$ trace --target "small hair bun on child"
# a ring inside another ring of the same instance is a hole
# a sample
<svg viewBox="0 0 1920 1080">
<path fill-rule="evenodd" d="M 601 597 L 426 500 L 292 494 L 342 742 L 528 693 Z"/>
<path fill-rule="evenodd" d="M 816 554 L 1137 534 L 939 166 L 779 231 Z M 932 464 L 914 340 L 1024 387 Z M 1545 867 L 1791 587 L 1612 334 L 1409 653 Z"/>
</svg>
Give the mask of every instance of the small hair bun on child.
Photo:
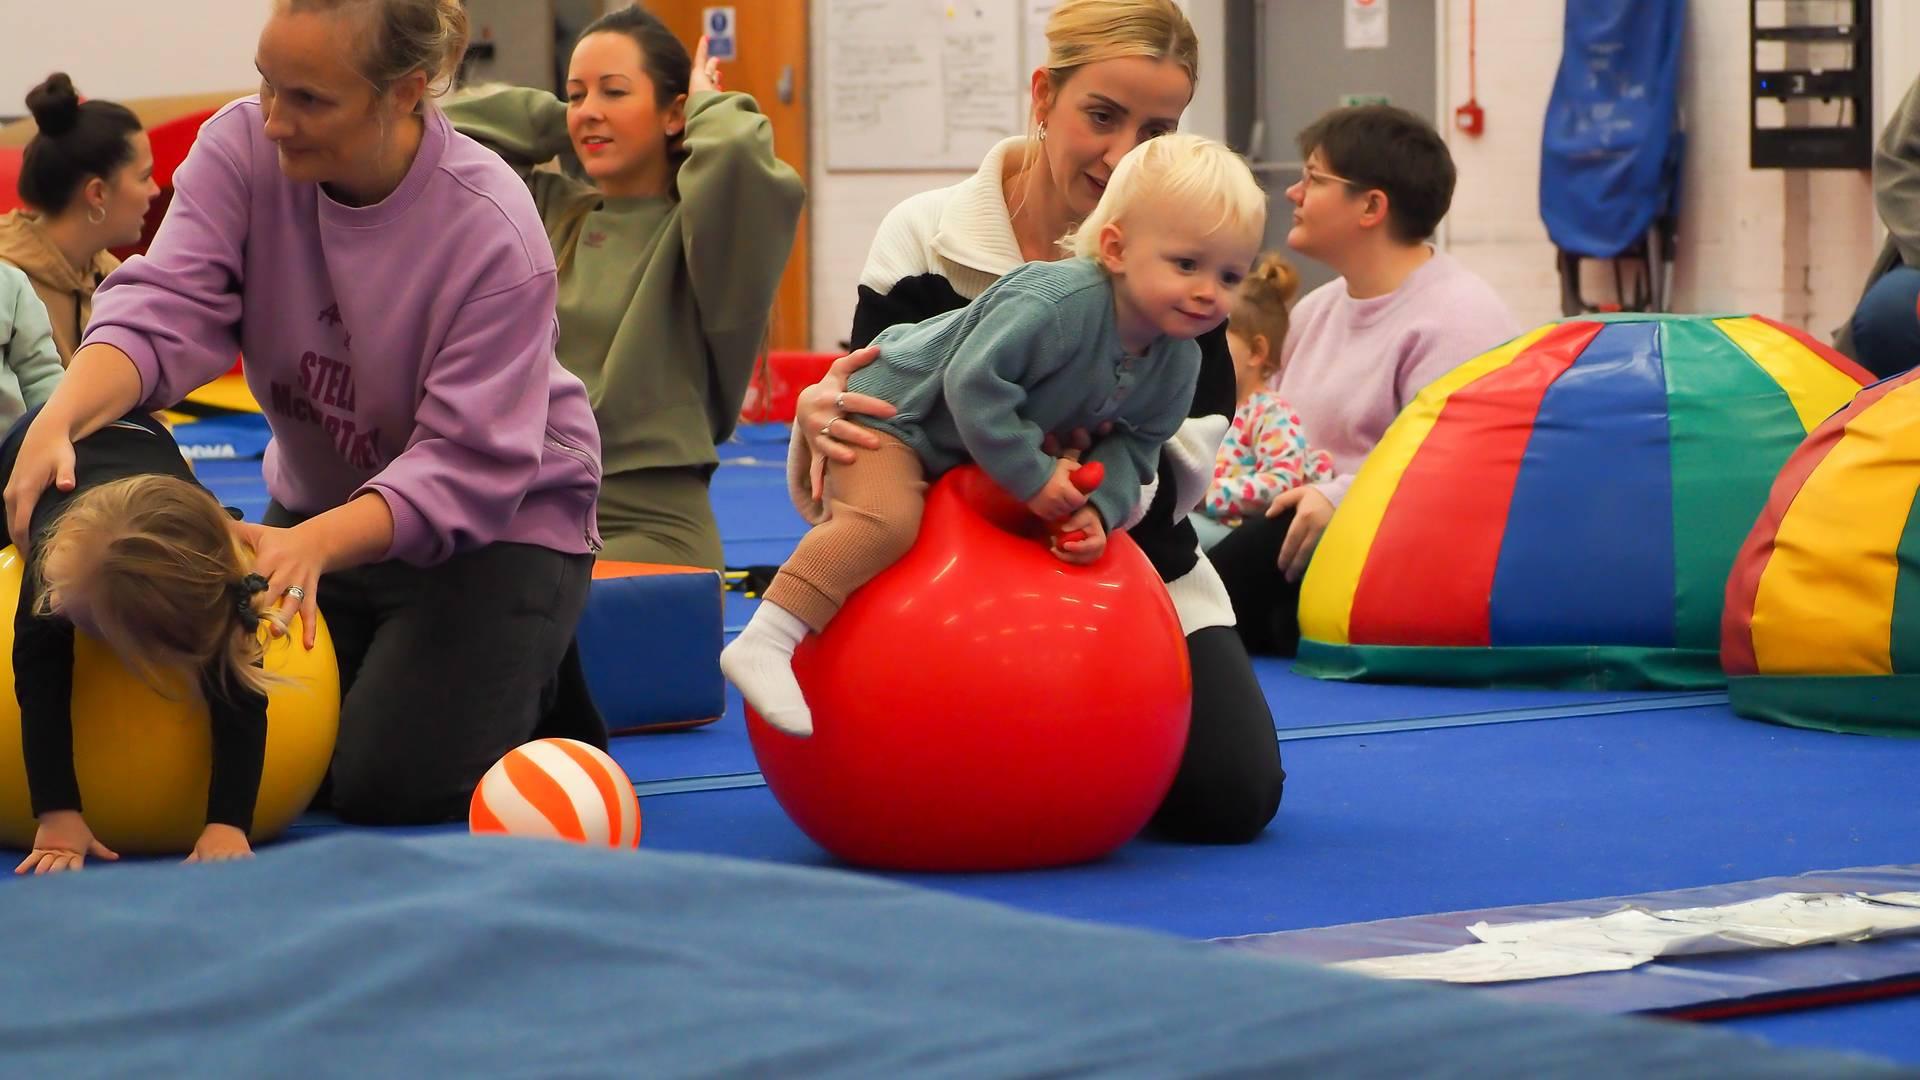
<svg viewBox="0 0 1920 1080">
<path fill-rule="evenodd" d="M 1290 304 L 1298 292 L 1300 281 L 1299 272 L 1284 256 L 1274 252 L 1265 252 L 1256 259 L 1246 283 L 1262 291 L 1270 290 L 1281 304 Z"/>
<path fill-rule="evenodd" d="M 232 590 L 235 601 L 235 615 L 240 626 L 249 633 L 257 632 L 260 616 L 254 605 L 254 597 L 268 589 L 270 584 L 267 578 L 257 573 L 250 573 L 233 583 Z"/>
<path fill-rule="evenodd" d="M 27 94 L 26 102 L 40 133 L 52 138 L 57 138 L 73 130 L 79 122 L 81 102 L 70 77 L 64 72 L 53 74 Z"/>
</svg>

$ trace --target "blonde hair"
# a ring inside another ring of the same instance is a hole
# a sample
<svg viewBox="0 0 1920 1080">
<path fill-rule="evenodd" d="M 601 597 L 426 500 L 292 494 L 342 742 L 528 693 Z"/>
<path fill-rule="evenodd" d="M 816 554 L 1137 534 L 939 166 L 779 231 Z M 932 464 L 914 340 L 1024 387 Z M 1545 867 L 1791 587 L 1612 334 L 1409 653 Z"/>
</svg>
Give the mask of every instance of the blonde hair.
<svg viewBox="0 0 1920 1080">
<path fill-rule="evenodd" d="M 446 93 L 454 83 L 469 40 L 469 21 L 462 0 L 275 0 L 280 10 L 293 13 L 358 11 L 362 15 L 359 72 L 382 95 L 395 83 L 417 70 L 426 72 L 429 98 Z"/>
<path fill-rule="evenodd" d="M 130 477 L 88 489 L 74 498 L 35 550 L 44 582 L 33 608 L 41 616 L 54 613 L 59 595 L 85 595 L 91 624 L 110 648 L 151 686 L 162 692 L 162 672 L 216 670 L 221 686 L 234 684 L 261 693 L 277 681 L 259 666 L 265 651 L 257 631 L 257 619 L 267 618 L 268 593 L 248 590 L 244 580 L 252 565 L 232 529 L 231 520 L 209 491 L 184 479 L 158 474 Z M 49 575 L 51 553 L 63 548 L 79 553 L 58 562 L 62 576 Z"/>
<path fill-rule="evenodd" d="M 1224 227 L 1239 228 L 1256 237 L 1264 230 L 1268 198 L 1241 157 L 1222 144 L 1202 136 L 1176 133 L 1153 138 L 1137 145 L 1121 159 L 1094 211 L 1060 243 L 1077 256 L 1098 256 L 1101 232 L 1109 223 L 1122 223 L 1145 202 L 1164 201 L 1199 235 L 1208 235 Z"/>
<path fill-rule="evenodd" d="M 1266 338 L 1267 352 L 1261 375 L 1270 379 L 1278 368 L 1283 344 L 1290 326 L 1290 309 L 1299 289 L 1300 279 L 1298 272 L 1284 256 L 1274 252 L 1265 252 L 1258 257 L 1242 285 L 1228 319 L 1228 329 L 1250 344 L 1258 337 Z"/>
<path fill-rule="evenodd" d="M 1173 0 L 1064 0 L 1053 9 L 1044 28 L 1049 51 L 1045 65 L 1051 88 L 1056 93 L 1079 68 L 1109 59 L 1137 57 L 1171 61 L 1181 67 L 1195 85 L 1199 78 L 1199 50 L 1197 37 L 1184 13 Z"/>
<path fill-rule="evenodd" d="M 1171 0 L 1065 0 L 1054 7 L 1044 27 L 1048 50 L 1043 68 L 1047 77 L 1050 105 L 1073 75 L 1086 66 L 1108 60 L 1137 57 L 1171 62 L 1182 68 L 1192 86 L 1197 86 L 1199 70 L 1199 41 L 1183 11 Z M 1009 208 L 1016 215 L 1025 202 L 1028 190 L 1040 174 L 1034 163 L 1042 161 L 1039 123 L 1030 105 L 1024 152 L 1026 179 L 1018 201 Z"/>
</svg>

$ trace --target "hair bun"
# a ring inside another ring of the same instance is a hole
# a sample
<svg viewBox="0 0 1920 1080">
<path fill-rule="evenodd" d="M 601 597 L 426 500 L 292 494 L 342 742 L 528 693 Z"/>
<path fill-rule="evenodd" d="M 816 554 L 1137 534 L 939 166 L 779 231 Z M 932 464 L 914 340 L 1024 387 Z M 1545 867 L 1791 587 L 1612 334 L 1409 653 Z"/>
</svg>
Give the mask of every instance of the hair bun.
<svg viewBox="0 0 1920 1080">
<path fill-rule="evenodd" d="M 69 76 L 63 72 L 53 74 L 27 94 L 26 103 L 41 133 L 50 137 L 59 137 L 72 130 L 78 123 L 80 116 L 80 99 Z"/>
<path fill-rule="evenodd" d="M 1298 271 L 1284 256 L 1274 252 L 1265 252 L 1258 257 L 1250 272 L 1249 280 L 1271 288 L 1283 303 L 1290 303 L 1298 290 L 1300 282 Z"/>
</svg>

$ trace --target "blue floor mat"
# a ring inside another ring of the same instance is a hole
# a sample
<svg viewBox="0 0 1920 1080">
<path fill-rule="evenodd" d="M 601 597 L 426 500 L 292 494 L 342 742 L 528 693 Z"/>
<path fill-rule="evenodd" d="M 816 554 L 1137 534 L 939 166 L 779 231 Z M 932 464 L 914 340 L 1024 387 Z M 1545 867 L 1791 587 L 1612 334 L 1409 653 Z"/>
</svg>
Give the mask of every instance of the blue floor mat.
<svg viewBox="0 0 1920 1080">
<path fill-rule="evenodd" d="M 1202 848 L 1137 841 L 1102 863 L 1051 872 L 899 878 L 1040 912 L 1209 937 L 1462 909 L 1659 890 L 1913 858 L 1920 808 L 1903 797 L 1920 762 L 1920 743 L 1828 735 L 1750 723 L 1731 716 L 1717 696 L 1481 690 L 1330 683 L 1293 676 L 1279 660 L 1255 664 L 1274 710 L 1291 779 L 1280 817 L 1259 842 L 1240 848 Z M 682 794 L 643 793 L 647 848 L 716 853 L 813 866 L 834 864 L 791 825 L 764 787 L 731 786 Z M 712 490 L 730 565 L 778 564 L 806 528 L 785 497 L 785 428 L 749 428 L 724 448 Z M 1789 1045 L 1857 1048 L 1920 1063 L 1920 998 L 1728 1022 L 1732 1026 Z M 644 790 L 708 775 L 747 785 L 755 768 L 735 695 L 725 720 L 695 732 L 619 740 L 615 753 Z M 257 462 L 201 461 L 201 477 L 253 520 L 266 503 Z M 753 602 L 728 594 L 727 625 L 744 624 Z M 311 817 L 294 834 L 313 837 L 335 826 Z"/>
<path fill-rule="evenodd" d="M 1722 1021 L 1712 1025 L 1754 1036 L 1779 1046 L 1815 1049 L 1836 1049 L 1875 1055 L 1912 1065 L 1920 1065 L 1920 994 L 1901 998 Z"/>
<path fill-rule="evenodd" d="M 1469 995 L 1251 959 L 1164 937 L 1052 920 L 860 878 L 722 859 L 596 852 L 559 844 L 459 836 L 406 841 L 358 834 L 279 849 L 250 862 L 179 872 L 155 866 L 70 875 L 6 893 L 17 934 L 5 970 L 0 1069 L 17 1076 L 233 1075 L 796 1076 L 1355 1076 L 1872 1076 L 1896 1071 L 1862 1058 L 1786 1053 L 1718 1031 L 1501 1004 Z"/>
<path fill-rule="evenodd" d="M 1912 857 L 1920 809 L 1912 800 L 1884 800 L 1871 816 L 1857 813 L 1859 791 L 1904 791 L 1920 764 L 1920 745 L 1773 727 L 1734 718 L 1722 705 L 1682 710 L 1294 741 L 1284 745 L 1290 778 L 1281 814 L 1260 841 L 1240 847 L 1207 847 L 1136 841 L 1103 862 L 1058 870 L 995 875 L 885 875 L 902 880 L 1050 914 L 1143 927 L 1203 938 L 1479 908 L 1685 888 L 1842 866 L 1898 862 Z M 764 786 L 643 797 L 644 846 L 661 850 L 703 852 L 815 866 L 834 864 L 790 823 Z M 641 775 L 649 744 L 700 738 L 695 734 L 620 739 L 615 757 Z"/>
</svg>

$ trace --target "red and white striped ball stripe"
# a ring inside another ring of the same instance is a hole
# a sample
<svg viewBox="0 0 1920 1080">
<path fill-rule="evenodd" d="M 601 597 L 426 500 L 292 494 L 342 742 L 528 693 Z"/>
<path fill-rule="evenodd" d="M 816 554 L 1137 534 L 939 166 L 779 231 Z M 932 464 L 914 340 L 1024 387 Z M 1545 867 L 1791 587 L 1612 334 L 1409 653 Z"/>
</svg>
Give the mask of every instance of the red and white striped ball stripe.
<svg viewBox="0 0 1920 1080">
<path fill-rule="evenodd" d="M 470 830 L 475 833 L 499 833 L 622 848 L 636 847 L 641 833 L 641 815 L 636 794 L 626 773 L 605 753 L 579 741 L 547 737 L 511 750 L 485 774 L 475 791 L 470 806 Z"/>
</svg>

